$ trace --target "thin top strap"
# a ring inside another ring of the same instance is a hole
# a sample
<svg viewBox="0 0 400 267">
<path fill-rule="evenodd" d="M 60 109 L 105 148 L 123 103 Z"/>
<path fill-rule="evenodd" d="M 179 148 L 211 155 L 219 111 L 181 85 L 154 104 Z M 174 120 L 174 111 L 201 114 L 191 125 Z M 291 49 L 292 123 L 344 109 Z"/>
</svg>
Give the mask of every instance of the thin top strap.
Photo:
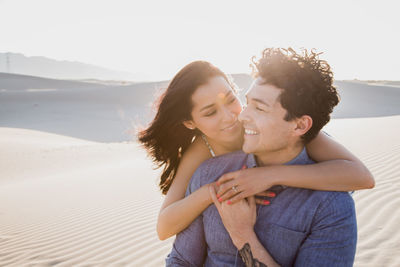
<svg viewBox="0 0 400 267">
<path fill-rule="evenodd" d="M 214 157 L 216 156 L 214 151 L 208 142 L 208 141 L 205 135 L 203 134 L 201 134 L 201 136 L 208 148 L 213 158 Z"/>
</svg>

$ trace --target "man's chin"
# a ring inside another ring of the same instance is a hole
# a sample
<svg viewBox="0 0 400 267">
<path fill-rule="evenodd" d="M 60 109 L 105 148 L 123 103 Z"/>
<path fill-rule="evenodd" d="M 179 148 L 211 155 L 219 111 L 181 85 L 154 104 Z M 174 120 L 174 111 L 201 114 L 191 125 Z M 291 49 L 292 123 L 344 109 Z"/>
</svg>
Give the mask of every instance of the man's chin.
<svg viewBox="0 0 400 267">
<path fill-rule="evenodd" d="M 249 146 L 247 146 L 244 144 L 242 148 L 243 152 L 245 152 L 247 154 L 254 153 L 255 149 L 253 147 Z"/>
</svg>

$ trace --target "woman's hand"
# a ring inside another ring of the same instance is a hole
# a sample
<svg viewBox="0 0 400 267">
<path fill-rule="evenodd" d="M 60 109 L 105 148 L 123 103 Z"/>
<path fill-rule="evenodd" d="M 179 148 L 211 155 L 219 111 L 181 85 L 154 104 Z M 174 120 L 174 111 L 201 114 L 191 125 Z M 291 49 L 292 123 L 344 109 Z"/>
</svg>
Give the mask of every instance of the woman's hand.
<svg viewBox="0 0 400 267">
<path fill-rule="evenodd" d="M 275 181 L 272 177 L 268 177 L 268 175 L 265 168 L 256 168 L 246 169 L 246 165 L 241 170 L 224 174 L 224 175 L 219 178 L 216 183 L 219 187 L 219 189 L 216 196 L 220 202 L 227 201 L 228 204 L 232 204 L 237 202 L 247 197 L 255 195 L 260 196 L 275 197 L 275 192 L 266 190 L 275 185 Z M 256 204 L 266 205 L 270 204 L 268 200 L 256 199 Z"/>
<path fill-rule="evenodd" d="M 254 230 L 257 217 L 257 210 L 255 197 L 251 196 L 245 199 L 240 200 L 235 204 L 231 205 L 225 202 L 220 203 L 216 195 L 215 188 L 211 186 L 209 188 L 211 197 L 216 207 L 224 225 L 231 238 L 233 243 L 238 250 L 242 250 L 246 246 L 246 253 L 240 255 L 246 263 L 253 262 L 251 266 L 255 266 L 254 263 L 258 263 L 257 266 L 279 266 L 265 248 L 258 238 Z"/>
<path fill-rule="evenodd" d="M 221 217 L 223 223 L 226 229 L 234 242 L 251 233 L 254 232 L 254 226 L 256 222 L 256 204 L 254 196 L 239 201 L 234 205 L 230 205 L 225 202 L 220 203 L 217 198 L 214 186 L 210 186 L 209 189 L 210 195 Z"/>
<path fill-rule="evenodd" d="M 207 198 L 206 200 L 209 205 L 214 203 L 211 195 L 210 193 L 212 189 L 214 192 L 218 191 L 219 187 L 217 184 L 217 182 L 211 182 L 213 183 L 206 184 L 201 187 L 201 190 L 206 194 Z"/>
</svg>

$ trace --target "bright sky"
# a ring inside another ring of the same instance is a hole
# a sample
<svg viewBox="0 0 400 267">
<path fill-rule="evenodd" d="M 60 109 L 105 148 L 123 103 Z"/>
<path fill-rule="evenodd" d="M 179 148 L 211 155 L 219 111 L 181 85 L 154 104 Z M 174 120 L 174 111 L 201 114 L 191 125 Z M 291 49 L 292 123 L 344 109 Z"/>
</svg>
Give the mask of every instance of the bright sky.
<svg viewBox="0 0 400 267">
<path fill-rule="evenodd" d="M 324 52 L 324 57 L 333 67 L 336 79 L 383 79 L 400 80 L 400 11 L 398 1 L 352 1 L 348 0 L 324 1 L 270 1 L 198 0 L 194 1 L 184 0 L 144 0 L 140 1 L 122 0 L 0 0 L 0 52 L 16 52 L 31 56 L 44 56 L 61 60 L 79 61 L 109 68 L 143 74 L 152 79 L 170 79 L 185 64 L 198 59 L 208 60 L 228 73 L 249 73 L 250 58 L 254 55 L 258 56 L 264 47 L 275 47 L 314 48 Z"/>
</svg>

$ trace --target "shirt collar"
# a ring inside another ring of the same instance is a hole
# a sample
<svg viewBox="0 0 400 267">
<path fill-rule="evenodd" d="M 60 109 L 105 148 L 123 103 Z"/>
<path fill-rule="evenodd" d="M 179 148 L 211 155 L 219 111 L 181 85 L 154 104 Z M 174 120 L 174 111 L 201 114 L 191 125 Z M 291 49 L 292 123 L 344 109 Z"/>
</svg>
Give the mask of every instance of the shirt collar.
<svg viewBox="0 0 400 267">
<path fill-rule="evenodd" d="M 304 164 L 304 163 L 309 161 L 310 159 L 307 152 L 305 147 L 303 147 L 302 151 L 293 159 L 283 165 L 289 165 Z"/>
<path fill-rule="evenodd" d="M 290 165 L 303 164 L 306 162 L 310 161 L 310 159 L 308 155 L 305 147 L 303 147 L 302 151 L 294 158 L 288 162 L 287 162 L 282 165 Z M 258 167 L 254 154 L 248 154 L 247 163 L 246 161 L 247 168 L 251 168 Z"/>
<path fill-rule="evenodd" d="M 305 147 L 303 147 L 302 151 L 294 158 L 288 162 L 287 162 L 282 165 L 287 165 L 304 164 L 307 162 L 313 161 L 309 158 Z M 257 163 L 254 154 L 248 154 L 248 157 L 246 162 L 247 168 L 252 168 L 257 167 Z M 277 185 L 273 187 L 268 190 L 275 190 L 277 194 L 283 190 L 284 190 L 289 186 L 281 185 Z"/>
</svg>

